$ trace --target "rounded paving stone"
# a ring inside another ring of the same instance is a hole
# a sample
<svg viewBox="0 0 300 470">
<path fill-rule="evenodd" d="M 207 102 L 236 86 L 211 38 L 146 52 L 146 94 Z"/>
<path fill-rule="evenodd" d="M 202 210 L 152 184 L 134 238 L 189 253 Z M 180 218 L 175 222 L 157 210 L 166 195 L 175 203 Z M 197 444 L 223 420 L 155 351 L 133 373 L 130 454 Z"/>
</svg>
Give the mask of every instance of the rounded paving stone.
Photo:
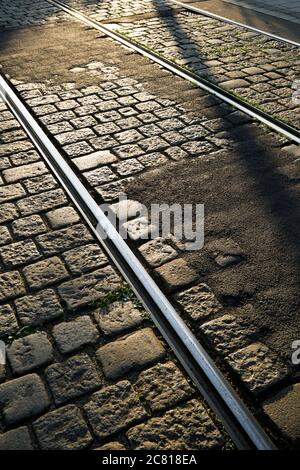
<svg viewBox="0 0 300 470">
<path fill-rule="evenodd" d="M 48 364 L 53 358 L 53 348 L 45 332 L 39 332 L 19 339 L 14 340 L 11 345 L 7 349 L 7 353 L 8 359 L 14 374 L 23 374 L 41 366 Z"/>
</svg>

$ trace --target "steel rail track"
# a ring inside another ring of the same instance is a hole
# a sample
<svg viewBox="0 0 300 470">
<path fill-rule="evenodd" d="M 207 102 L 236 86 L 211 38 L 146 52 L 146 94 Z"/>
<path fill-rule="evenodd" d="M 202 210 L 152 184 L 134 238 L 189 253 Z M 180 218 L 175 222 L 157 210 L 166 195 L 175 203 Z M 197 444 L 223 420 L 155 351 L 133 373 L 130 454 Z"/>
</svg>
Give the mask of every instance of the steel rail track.
<svg viewBox="0 0 300 470">
<path fill-rule="evenodd" d="M 112 39 L 117 41 L 128 48 L 135 51 L 177 75 L 189 81 L 200 88 L 253 118 L 261 122 L 277 132 L 283 135 L 295 143 L 300 144 L 300 131 L 286 123 L 285 123 L 250 104 L 245 102 L 231 93 L 225 90 L 219 86 L 205 79 L 165 58 L 163 58 L 155 52 L 137 43 L 110 29 L 106 26 L 92 19 L 86 15 L 66 5 L 58 0 L 47 0 L 48 2 L 66 12 L 85 24 L 105 34 Z"/>
<path fill-rule="evenodd" d="M 157 327 L 208 404 L 218 417 L 236 445 L 240 449 L 275 450 L 275 446 L 252 414 L 217 367 L 212 359 L 177 313 L 171 304 L 116 230 L 52 142 L 26 106 L 18 96 L 13 87 L 1 73 L 0 78 L 0 96 L 17 119 L 41 155 L 48 166 L 68 195 L 109 257 L 132 288 L 153 320 Z"/>
<path fill-rule="evenodd" d="M 168 0 L 173 3 L 183 8 L 188 10 L 199 14 L 205 16 L 218 20 L 237 26 L 248 29 L 252 31 L 263 35 L 268 36 L 278 41 L 299 47 L 300 47 L 300 43 L 294 41 L 274 34 L 275 33 L 270 33 L 251 26 L 222 16 L 194 6 L 186 3 L 181 2 L 177 0 Z"/>
</svg>

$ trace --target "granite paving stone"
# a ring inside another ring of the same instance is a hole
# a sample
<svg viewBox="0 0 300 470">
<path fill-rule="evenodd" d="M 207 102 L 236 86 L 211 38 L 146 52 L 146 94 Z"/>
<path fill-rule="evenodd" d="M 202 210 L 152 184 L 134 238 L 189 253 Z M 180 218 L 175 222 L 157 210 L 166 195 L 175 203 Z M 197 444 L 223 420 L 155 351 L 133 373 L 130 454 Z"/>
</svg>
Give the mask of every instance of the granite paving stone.
<svg viewBox="0 0 300 470">
<path fill-rule="evenodd" d="M 52 411 L 34 422 L 33 425 L 34 431 L 42 450 L 81 450 L 87 448 L 92 441 L 92 437 L 86 424 L 78 408 L 74 405 L 67 405 L 57 410 Z"/>
<path fill-rule="evenodd" d="M 15 237 L 28 237 L 41 234 L 48 230 L 42 219 L 39 215 L 33 215 L 14 220 L 12 223 L 12 227 Z"/>
<path fill-rule="evenodd" d="M 43 254 L 48 255 L 53 255 L 72 248 L 92 240 L 92 236 L 87 228 L 82 224 L 76 224 L 68 227 L 57 230 L 41 235 L 36 238 L 37 243 L 41 250 Z"/>
<path fill-rule="evenodd" d="M 95 312 L 95 319 L 103 333 L 108 336 L 115 335 L 125 332 L 138 326 L 143 322 L 143 316 L 139 309 L 135 306 L 133 302 L 129 301 L 123 302 L 119 301 L 111 303 L 105 307 L 102 307 L 99 311 Z"/>
<path fill-rule="evenodd" d="M 28 430 L 26 426 L 23 426 L 16 429 L 11 430 L 4 433 L 0 434 L 0 450 L 6 451 L 25 450 L 34 450 L 32 443 L 30 435 Z"/>
<path fill-rule="evenodd" d="M 87 345 L 93 344 L 97 341 L 99 337 L 99 333 L 96 327 L 89 316 L 83 315 L 72 321 L 66 322 L 62 322 L 54 326 L 52 333 L 53 336 L 58 348 L 63 354 L 67 354 L 71 352 L 75 351 Z"/>
<path fill-rule="evenodd" d="M 13 425 L 23 420 L 40 414 L 46 410 L 49 407 L 50 403 L 44 384 L 37 374 L 28 374 L 26 376 L 14 379 L 0 385 L 0 408 L 4 417 L 5 422 L 9 425 Z"/>
<path fill-rule="evenodd" d="M 17 331 L 18 329 L 18 325 L 14 311 L 12 307 L 8 304 L 6 305 L 1 305 L 0 308 L 0 337 L 10 335 Z"/>
<path fill-rule="evenodd" d="M 9 362 L 14 374 L 20 375 L 28 372 L 45 365 L 52 361 L 53 357 L 53 349 L 51 343 L 48 338 L 46 333 L 43 332 L 39 332 L 34 334 L 17 339 L 12 342 L 7 349 L 7 355 Z"/>
<path fill-rule="evenodd" d="M 155 270 L 160 276 L 163 280 L 169 290 L 173 290 L 179 288 L 197 281 L 199 277 L 198 273 L 188 265 L 186 261 L 182 258 L 178 258 L 167 263 L 159 267 Z"/>
<path fill-rule="evenodd" d="M 18 271 L 10 271 L 0 275 L 0 299 L 1 301 L 5 300 L 9 300 L 14 298 L 25 294 L 25 288 L 23 280 Z"/>
<path fill-rule="evenodd" d="M 135 389 L 143 396 L 152 411 L 160 411 L 172 407 L 178 403 L 187 400 L 193 395 L 194 391 L 178 368 L 176 367 L 174 363 L 169 361 L 169 362 L 162 364 L 158 364 L 151 368 L 146 370 L 139 374 L 138 378 L 134 385 Z"/>
<path fill-rule="evenodd" d="M 79 354 L 68 359 L 64 362 L 51 365 L 45 370 L 45 374 L 56 404 L 60 404 L 93 391 L 101 386 L 101 381 L 99 373 L 92 361 L 87 354 Z"/>
<path fill-rule="evenodd" d="M 75 275 L 84 273 L 108 264 L 108 260 L 106 256 L 97 244 L 93 245 L 86 245 L 64 252 L 63 255 L 64 260 L 69 270 Z"/>
<path fill-rule="evenodd" d="M 174 450 L 216 449 L 222 445 L 222 438 L 217 428 L 210 418 L 202 404 L 198 400 L 193 400 L 173 410 L 167 412 L 161 417 L 152 418 L 146 423 L 140 424 L 130 429 L 127 433 L 128 438 L 134 450 Z"/>
<path fill-rule="evenodd" d="M 154 334 L 151 328 L 145 328 L 127 336 L 100 347 L 97 351 L 96 356 L 102 366 L 105 376 L 110 379 L 115 379 L 125 374 L 130 371 L 142 368 L 163 358 L 165 354 L 165 351 L 163 345 Z"/>
<path fill-rule="evenodd" d="M 157 267 L 163 264 L 176 258 L 177 256 L 177 251 L 169 245 L 165 239 L 160 237 L 150 241 L 144 244 L 139 250 L 142 255 L 147 262 L 153 267 Z"/>
<path fill-rule="evenodd" d="M 230 354 L 227 359 L 230 365 L 241 378 L 247 388 L 256 394 L 260 393 L 275 385 L 287 377 L 288 372 L 286 367 L 276 355 L 265 345 L 261 343 L 254 343 Z"/>
<path fill-rule="evenodd" d="M 203 324 L 201 329 L 211 344 L 215 347 L 217 351 L 227 354 L 249 344 L 257 332 L 257 328 L 247 322 L 237 318 L 233 315 L 227 314 Z"/>
<path fill-rule="evenodd" d="M 1 257 L 6 267 L 11 268 L 22 265 L 26 264 L 31 263 L 39 259 L 41 256 L 35 244 L 32 240 L 27 240 L 18 242 L 7 245 L 1 249 Z"/>
<path fill-rule="evenodd" d="M 75 210 L 75 209 L 69 206 L 68 206 L 57 209 L 55 209 L 51 211 L 46 213 L 46 216 L 49 223 L 52 228 L 56 229 L 64 227 L 70 225 L 79 221 L 80 219 L 78 214 Z"/>
<path fill-rule="evenodd" d="M 175 295 L 176 300 L 184 309 L 187 313 L 191 319 L 196 321 L 205 319 L 211 315 L 219 312 L 222 306 L 217 299 L 209 287 L 205 283 L 201 283 L 194 286 L 187 290 L 181 292 Z"/>
<path fill-rule="evenodd" d="M 90 304 L 119 288 L 121 283 L 120 277 L 116 273 L 111 266 L 106 266 L 100 269 L 84 275 L 76 279 L 64 283 L 59 286 L 58 291 L 62 299 L 66 302 L 69 309 L 76 309 L 77 307 Z"/>
<path fill-rule="evenodd" d="M 63 310 L 56 294 L 52 289 L 45 289 L 34 295 L 28 295 L 15 300 L 17 316 L 23 326 L 33 326 L 42 325 L 45 323 L 55 320 L 63 315 Z"/>
<path fill-rule="evenodd" d="M 111 435 L 147 417 L 146 411 L 143 407 L 129 381 L 121 381 L 114 385 L 107 387 L 92 395 L 91 399 L 84 407 L 85 412 L 94 431 L 98 438 L 102 439 Z"/>
<path fill-rule="evenodd" d="M 69 278 L 69 274 L 61 260 L 57 257 L 52 257 L 27 266 L 23 269 L 24 275 L 31 289 L 39 289 Z"/>
<path fill-rule="evenodd" d="M 17 205 L 22 215 L 29 215 L 40 212 L 40 211 L 53 209 L 54 207 L 62 205 L 67 203 L 66 197 L 64 193 L 60 188 L 56 190 L 50 191 L 22 199 L 17 202 Z"/>
</svg>

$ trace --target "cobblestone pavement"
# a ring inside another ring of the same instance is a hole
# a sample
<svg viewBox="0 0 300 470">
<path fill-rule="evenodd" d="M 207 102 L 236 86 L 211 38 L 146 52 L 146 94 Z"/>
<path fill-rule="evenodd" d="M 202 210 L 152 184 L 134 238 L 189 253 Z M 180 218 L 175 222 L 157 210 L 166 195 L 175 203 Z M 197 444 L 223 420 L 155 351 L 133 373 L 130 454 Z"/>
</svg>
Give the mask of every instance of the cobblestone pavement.
<svg viewBox="0 0 300 470">
<path fill-rule="evenodd" d="M 296 81 L 300 75 L 300 65 L 298 48 L 278 42 L 256 33 L 203 16 L 178 13 L 168 17 L 159 17 L 127 23 L 119 24 L 118 30 L 138 42 L 181 65 L 187 67 L 198 75 L 218 84 L 222 87 L 231 91 L 253 105 L 257 106 L 270 114 L 288 122 L 298 128 L 300 127 L 299 102 L 292 98 L 295 94 Z"/>
<path fill-rule="evenodd" d="M 254 148 L 254 141 L 261 141 L 270 151 L 284 156 L 286 179 L 297 188 L 299 149 L 254 123 L 250 119 L 147 60 L 123 48 L 92 30 L 87 30 L 75 22 L 70 22 L 68 35 L 65 27 L 35 28 L 33 42 L 31 30 L 23 30 L 11 37 L 0 56 L 4 71 L 10 74 L 18 91 L 62 149 L 67 160 L 82 177 L 91 193 L 99 201 L 114 203 L 119 195 L 154 168 L 151 178 L 172 174 L 173 165 L 191 166 L 194 161 L 220 162 L 226 168 L 221 152 Z M 216 240 L 209 250 L 219 269 L 218 289 L 212 288 L 200 268 L 190 264 L 182 245 L 176 239 L 140 241 L 141 230 L 148 226 L 134 218 L 129 227 L 131 235 L 147 266 L 161 278 L 168 295 L 172 294 L 176 307 L 222 363 L 225 370 L 239 387 L 243 384 L 243 395 L 254 402 L 259 414 L 263 412 L 273 420 L 283 435 L 297 442 L 298 437 L 294 431 L 299 422 L 300 410 L 293 407 L 294 421 L 281 412 L 299 393 L 296 374 L 291 369 L 287 351 L 282 352 L 275 340 L 276 334 L 289 329 L 289 316 L 285 317 L 285 327 L 274 325 L 267 316 L 263 316 L 264 328 L 256 328 L 252 306 L 246 303 L 254 294 L 252 286 L 240 287 L 239 273 L 231 268 L 247 264 L 247 256 L 236 240 Z M 138 354 L 127 363 L 113 361 L 114 351 L 135 343 L 154 340 L 147 326 L 143 325 L 143 338 L 134 333 L 123 340 L 98 345 L 96 359 L 101 366 L 101 373 L 108 382 L 87 402 L 83 400 L 84 414 L 98 439 L 108 439 L 103 428 L 109 428 L 107 417 L 97 412 L 109 395 L 115 408 L 119 407 L 118 397 L 129 385 L 123 382 L 113 389 L 109 388 L 110 381 L 132 371 L 132 363 L 141 366 Z M 190 438 L 183 431 L 187 419 L 195 420 L 190 408 L 202 406 L 190 401 L 186 405 L 160 415 L 161 404 L 148 405 L 159 414 L 130 430 L 126 435 L 131 445 L 142 449 L 146 440 L 155 449 L 157 441 L 152 429 L 159 425 L 159 439 L 163 446 L 171 445 L 165 430 L 172 425 L 179 430 L 175 440 L 182 449 L 190 446 Z M 64 238 L 54 241 L 40 234 L 37 248 L 47 259 L 55 276 L 75 276 L 75 289 L 71 288 L 69 279 L 49 280 L 58 283 L 57 294 L 68 310 L 81 309 L 88 300 L 77 277 L 82 267 L 71 255 L 60 258 L 56 251 Z M 74 406 L 72 392 L 65 382 L 57 387 L 55 381 L 67 370 L 73 370 L 75 362 L 71 360 L 62 369 L 50 368 L 46 376 L 55 404 L 59 406 Z M 23 138 L 3 109 L 2 138 L 3 160 L 12 163 L 5 153 L 12 143 Z M 4 189 L 4 197 L 24 198 L 22 183 L 12 179 L 18 171 L 9 172 L 8 166 L 2 180 L 14 187 Z M 40 282 L 48 281 L 40 273 L 40 258 L 36 258 L 33 264 L 38 264 L 38 274 L 24 267 L 25 280 L 31 290 L 41 289 Z M 54 339 L 61 354 L 70 354 L 68 341 L 64 345 L 65 329 L 73 336 L 68 324 L 56 329 Z M 97 315 L 92 317 L 105 337 L 118 325 L 111 325 Z M 39 196 L 38 211 L 49 211 L 49 194 L 44 198 L 43 193 Z M 62 49 L 58 67 L 56 45 L 63 33 L 66 54 Z M 34 431 L 36 436 L 42 436 L 45 423 L 40 417 Z M 230 307 L 226 300 L 241 298 L 243 308 Z M 133 400 L 136 415 L 142 422 L 144 411 Z M 83 274 L 85 282 L 98 297 L 98 288 Z M 137 391 L 139 382 L 134 372 L 128 379 Z M 37 165 L 26 169 L 36 178 L 41 166 Z M 24 46 L 18 55 L 14 54 L 14 41 Z M 265 293 L 268 303 L 276 294 L 276 289 Z M 205 181 L 213 170 L 198 174 Z M 56 412 L 49 419 L 63 420 L 62 415 Z M 29 215 L 25 206 L 21 203 L 22 216 Z M 109 433 L 124 443 L 123 435 Z M 7 211 L 13 210 L 9 201 L 4 203 Z M 74 414 L 69 407 L 63 417 Z M 212 231 L 213 236 L 220 239 L 220 232 Z M 160 360 L 161 348 L 154 348 Z M 233 283 L 228 290 L 227 275 Z M 129 316 L 127 312 L 121 315 L 125 322 Z M 188 185 L 186 195 L 193 190 Z M 73 250 L 69 245 L 61 250 Z M 31 68 L 27 62 L 32 57 Z M 217 218 L 222 223 L 222 213 Z M 280 153 L 283 146 L 287 152 Z"/>
<path fill-rule="evenodd" d="M 100 448 L 210 449 L 222 446 L 225 440 L 191 385 L 175 363 L 174 359 L 146 316 L 92 237 L 76 211 L 51 175 L 9 111 L 0 104 L 0 162 L 1 174 L 0 197 L 0 235 L 1 253 L 0 276 L 0 339 L 6 342 L 8 365 L 0 367 L 0 449 L 71 449 Z M 35 86 L 26 85 L 26 92 L 35 94 Z"/>
<path fill-rule="evenodd" d="M 251 9 L 257 11 L 275 16 L 282 19 L 298 23 L 300 23 L 300 6 L 298 0 L 223 0 L 224 2 L 233 4 Z"/>
<path fill-rule="evenodd" d="M 1 1 L 0 6 L 0 30 L 8 30 L 26 26 L 31 26 L 39 24 L 54 23 L 65 20 L 67 19 L 67 15 L 63 13 L 58 9 L 45 0 L 15 0 L 11 2 Z"/>
<path fill-rule="evenodd" d="M 56 7 L 45 0 L 14 0 L 10 2 L 0 2 L 0 29 L 10 29 L 40 24 L 55 23 L 67 20 L 68 16 Z M 106 20 L 112 17 L 122 17 L 138 15 L 142 15 L 155 12 L 157 8 L 162 11 L 166 9 L 170 3 L 164 0 L 138 0 L 140 1 L 131 0 L 125 2 L 121 0 L 106 0 L 102 1 L 92 0 L 65 0 L 65 4 L 77 9 L 82 10 L 96 20 Z"/>
<path fill-rule="evenodd" d="M 296 127 L 300 127 L 299 99 L 297 93 L 300 74 L 300 64 L 298 48 L 271 39 L 244 29 L 212 19 L 187 12 L 178 12 L 169 9 L 167 15 L 162 12 L 169 5 L 162 0 L 122 3 L 124 2 L 105 2 L 78 0 L 66 0 L 66 4 L 73 7 L 99 21 L 143 14 L 152 13 L 153 18 L 142 19 L 136 18 L 132 23 L 119 23 L 118 30 L 138 42 L 183 66 L 188 68 L 200 76 L 220 85 L 252 104 Z M 8 5 L 4 4 L 0 22 L 0 30 L 29 25 L 51 23 L 65 20 L 69 17 L 44 0 L 27 4 L 16 0 Z"/>
</svg>

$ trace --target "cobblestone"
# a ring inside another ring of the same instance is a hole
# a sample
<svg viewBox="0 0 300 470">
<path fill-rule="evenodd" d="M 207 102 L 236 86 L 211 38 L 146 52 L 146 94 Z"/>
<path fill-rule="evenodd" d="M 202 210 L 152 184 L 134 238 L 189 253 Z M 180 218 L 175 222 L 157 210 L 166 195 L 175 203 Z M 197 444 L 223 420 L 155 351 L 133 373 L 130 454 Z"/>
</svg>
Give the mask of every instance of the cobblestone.
<svg viewBox="0 0 300 470">
<path fill-rule="evenodd" d="M 160 275 L 169 290 L 173 290 L 177 288 L 183 287 L 194 282 L 198 280 L 198 275 L 182 258 L 178 258 L 165 264 L 160 267 L 156 268 L 156 272 Z"/>
<path fill-rule="evenodd" d="M 35 421 L 33 427 L 39 443 L 43 450 L 80 450 L 84 449 L 93 441 L 85 421 L 83 419 L 79 410 L 75 405 L 68 405 L 51 412 Z"/>
<path fill-rule="evenodd" d="M 203 324 L 201 328 L 211 344 L 215 347 L 217 351 L 227 354 L 249 344 L 257 331 L 255 327 L 249 324 L 245 321 L 240 320 L 234 316 L 228 314 L 219 318 Z"/>
<path fill-rule="evenodd" d="M 58 184 L 51 174 L 44 175 L 24 180 L 22 182 L 29 194 L 38 194 L 43 192 L 48 191 L 54 188 L 57 188 Z M 59 191 L 57 191 L 56 196 L 57 196 L 58 204 L 61 204 L 59 197 Z M 34 198 L 36 199 L 31 199 L 35 202 L 33 203 L 38 202 L 38 197 Z M 55 196 L 54 197 L 54 201 L 56 200 L 55 195 L 52 191 L 51 197 Z M 42 200 L 43 204 L 46 203 L 43 196 Z M 47 205 L 46 208 L 47 210 Z"/>
<path fill-rule="evenodd" d="M 11 271 L 0 275 L 0 301 L 12 299 L 19 296 L 23 295 L 26 293 L 24 284 L 22 279 L 18 271 Z"/>
<path fill-rule="evenodd" d="M 268 347 L 260 343 L 256 343 L 248 346 L 233 353 L 228 356 L 228 362 L 241 378 L 242 380 L 249 389 L 256 394 L 264 391 L 284 379 L 287 375 L 286 367 L 281 362 Z"/>
<path fill-rule="evenodd" d="M 173 362 L 166 362 L 168 363 L 155 365 L 155 366 L 142 372 L 139 376 L 137 381 L 134 386 L 144 398 L 152 411 L 161 411 L 171 407 L 182 401 L 187 400 L 194 393 L 193 390 L 178 368 L 175 366 Z"/>
<path fill-rule="evenodd" d="M 135 450 L 175 450 L 190 450 L 215 448 L 221 446 L 222 442 L 221 435 L 203 407 L 198 401 L 194 400 L 180 407 L 165 413 L 162 417 L 150 419 L 147 423 L 136 426 L 127 432 L 128 439 Z"/>
<path fill-rule="evenodd" d="M 48 221 L 52 228 L 56 229 L 70 225 L 79 221 L 80 220 L 79 216 L 75 210 L 71 207 L 67 206 L 57 209 L 56 209 L 45 214 L 48 220 Z"/>
<path fill-rule="evenodd" d="M 150 266 L 157 267 L 167 262 L 172 260 L 177 257 L 177 253 L 175 249 L 170 246 L 163 238 L 158 238 L 148 242 L 142 246 L 139 250 L 142 255 L 145 259 L 150 265 Z"/>
<path fill-rule="evenodd" d="M 136 159 L 129 159 L 125 161 L 118 163 L 112 165 L 112 168 L 121 176 L 127 176 L 140 172 L 144 169 L 144 166 Z"/>
<path fill-rule="evenodd" d="M 119 158 L 124 159 L 131 158 L 139 156 L 143 154 L 143 150 L 136 144 L 132 144 L 128 145 L 124 145 L 120 146 L 114 148 L 114 152 Z"/>
<path fill-rule="evenodd" d="M 7 245 L 1 249 L 1 257 L 4 263 L 8 267 L 14 267 L 33 262 L 40 258 L 41 256 L 35 244 L 32 240 L 26 240 L 24 241 L 18 242 Z"/>
<path fill-rule="evenodd" d="M 15 303 L 18 317 L 22 325 L 27 326 L 37 326 L 56 319 L 63 315 L 63 310 L 54 291 L 50 289 L 45 289 L 35 295 L 29 295 L 16 300 Z"/>
<path fill-rule="evenodd" d="M 11 203 L 7 203 L 5 204 L 1 204 L 0 207 L 0 223 L 5 223 L 11 221 L 16 217 L 18 216 L 18 211 L 15 205 Z"/>
<path fill-rule="evenodd" d="M 30 374 L 16 379 L 15 379 L 0 385 L 0 408 L 3 414 L 5 421 L 8 425 L 13 425 L 23 420 L 40 414 L 48 408 L 50 403 L 43 383 L 37 374 Z"/>
<path fill-rule="evenodd" d="M 159 341 L 150 328 L 145 328 L 134 333 L 128 336 L 102 346 L 98 350 L 96 355 L 102 366 L 105 376 L 110 379 L 115 379 L 123 375 L 132 370 L 143 368 L 150 364 L 163 358 L 165 353 L 162 343 Z"/>
<path fill-rule="evenodd" d="M 23 197 L 26 193 L 24 189 L 21 184 L 11 184 L 13 185 L 0 186 L 0 203 L 9 201 Z"/>
<path fill-rule="evenodd" d="M 46 369 L 45 374 L 53 395 L 56 404 L 61 404 L 67 401 L 91 392 L 100 387 L 101 383 L 98 372 L 93 363 L 87 354 L 79 354 L 81 355 L 73 356 L 64 362 L 51 365 Z"/>
<path fill-rule="evenodd" d="M 84 142 L 78 142 L 73 144 L 65 145 L 63 148 L 67 155 L 72 158 L 83 155 L 91 153 L 93 149 L 87 142 L 83 141 Z"/>
<path fill-rule="evenodd" d="M 110 168 L 109 168 L 105 166 L 103 167 L 83 173 L 87 181 L 91 186 L 95 186 L 103 184 L 116 179 L 116 175 L 112 172 Z"/>
<path fill-rule="evenodd" d="M 68 251 L 63 254 L 63 257 L 68 268 L 75 275 L 84 273 L 108 264 L 107 258 L 103 252 L 98 245 L 85 245 L 82 247 L 76 248 Z"/>
<path fill-rule="evenodd" d="M 69 275 L 66 269 L 61 260 L 57 256 L 52 258 L 46 259 L 25 267 L 23 271 L 26 279 L 29 285 L 33 289 L 37 289 L 42 288 L 66 279 L 70 276 Z"/>
<path fill-rule="evenodd" d="M 52 333 L 56 343 L 59 349 L 63 354 L 67 354 L 75 351 L 87 345 L 94 344 L 97 340 L 99 336 L 98 330 L 94 324 L 89 316 L 85 315 L 73 321 L 59 323 L 59 324 L 54 326 Z"/>
<path fill-rule="evenodd" d="M 15 237 L 28 237 L 41 234 L 47 230 L 46 226 L 42 219 L 39 215 L 34 215 L 14 220 L 12 223 L 12 227 Z"/>
<path fill-rule="evenodd" d="M 72 309 L 92 303 L 118 288 L 120 285 L 120 278 L 110 266 L 106 266 L 101 269 L 88 274 L 86 274 L 77 279 L 61 284 L 58 289 L 60 295 L 67 304 L 68 308 Z"/>
<path fill-rule="evenodd" d="M 131 219 L 141 216 L 143 212 L 144 208 L 144 206 L 140 203 L 139 202 L 134 200 L 127 199 L 111 205 L 110 204 L 110 208 L 116 216 L 120 221 Z"/>
<path fill-rule="evenodd" d="M 297 77 L 298 64 L 297 53 L 294 46 L 278 42 L 259 34 L 252 33 L 245 29 L 232 25 L 201 15 L 188 15 L 184 12 L 174 12 L 168 19 L 157 16 L 153 18 L 120 23 L 117 29 L 133 39 L 155 51 L 165 57 L 187 67 L 193 72 L 214 83 L 218 83 L 225 88 L 235 92 L 252 104 L 257 105 L 270 112 L 286 118 L 297 127 L 299 120 L 297 110 L 299 106 L 292 99 L 292 83 Z M 280 99 L 278 92 L 289 98 L 285 108 L 280 112 Z M 265 88 L 257 87 L 259 83 L 267 86 Z M 155 101 L 149 101 L 150 105 L 149 110 Z M 275 70 L 274 76 L 268 72 Z M 288 115 L 283 111 L 288 108 Z M 273 109 L 268 108 L 269 103 Z"/>
<path fill-rule="evenodd" d="M 18 328 L 18 323 L 17 323 L 13 308 L 9 305 L 2 305 L 4 306 L 0 306 L 0 337 L 13 334 Z"/>
<path fill-rule="evenodd" d="M 36 240 L 44 255 L 53 255 L 77 246 L 92 240 L 91 234 L 83 224 L 77 224 L 72 226 L 44 234 L 37 237 Z"/>
<path fill-rule="evenodd" d="M 33 450 L 33 447 L 31 441 L 30 435 L 26 426 L 12 430 L 8 431 L 0 435 L 0 450 L 6 450 L 4 451 L 15 450 Z"/>
<path fill-rule="evenodd" d="M 190 317 L 193 320 L 197 321 L 205 319 L 211 315 L 218 312 L 222 307 L 209 287 L 205 284 L 201 283 L 187 290 L 180 293 L 175 296 L 176 301 L 181 305 Z"/>
<path fill-rule="evenodd" d="M 92 398 L 84 407 L 86 413 L 92 427 L 97 437 L 101 439 L 111 435 L 146 417 L 147 413 L 140 402 L 129 381 L 123 381 L 95 393 Z"/>
<path fill-rule="evenodd" d="M 114 182 L 107 184 L 105 184 L 96 188 L 96 191 L 100 194 L 104 201 L 106 201 L 110 202 L 116 199 L 120 196 L 125 194 L 124 190 L 126 186 L 126 184 L 131 182 L 132 181 L 132 177 L 127 177 L 129 178 L 124 178 L 122 181 Z"/>
<path fill-rule="evenodd" d="M 57 206 L 62 205 L 68 203 L 65 195 L 61 189 L 57 189 L 59 190 L 48 191 L 44 193 L 37 195 L 32 196 L 22 199 L 17 202 L 17 205 L 22 215 L 28 215 L 36 213 L 43 211 L 50 210 Z"/>
<path fill-rule="evenodd" d="M 96 168 L 99 166 L 105 165 L 116 162 L 118 160 L 117 159 L 111 152 L 107 150 L 108 151 L 98 151 L 91 154 L 85 156 L 79 157 L 73 159 L 73 162 L 77 167 L 80 171 L 90 170 L 91 169 Z"/>
<path fill-rule="evenodd" d="M 129 301 L 130 302 L 114 302 L 105 307 L 101 308 L 98 312 L 95 313 L 95 319 L 99 325 L 104 334 L 108 336 L 112 335 L 116 335 L 127 331 L 136 327 L 140 325 L 143 319 L 141 312 L 135 307 L 133 303 Z"/>
<path fill-rule="evenodd" d="M 16 167 L 8 169 L 3 171 L 3 175 L 5 179 L 8 183 L 12 183 L 26 178 L 31 177 L 42 175 L 48 171 L 44 163 L 40 162 L 35 162 L 37 163 L 32 163 L 27 165 L 23 165 L 19 167 Z"/>
<path fill-rule="evenodd" d="M 1 226 L 0 229 L 0 245 L 4 245 L 10 243 L 11 241 L 11 237 L 9 231 L 5 226 Z"/>
<path fill-rule="evenodd" d="M 137 241 L 138 240 L 142 240 L 149 239 L 150 235 L 151 232 L 154 231 L 155 227 L 154 225 L 150 224 L 149 223 L 148 217 L 140 217 L 133 220 L 124 223 L 122 226 L 127 232 L 128 236 L 133 240 Z"/>
<path fill-rule="evenodd" d="M 2 156 L 6 156 L 12 154 L 17 154 L 18 152 L 22 152 L 33 149 L 33 145 L 28 141 L 20 141 L 18 142 L 9 143 L 5 144 L 1 144 L 0 154 L 0 158 Z"/>
<path fill-rule="evenodd" d="M 39 332 L 13 341 L 7 350 L 7 355 L 14 374 L 20 375 L 33 370 L 47 364 L 53 360 L 53 348 L 45 332 Z"/>
</svg>

